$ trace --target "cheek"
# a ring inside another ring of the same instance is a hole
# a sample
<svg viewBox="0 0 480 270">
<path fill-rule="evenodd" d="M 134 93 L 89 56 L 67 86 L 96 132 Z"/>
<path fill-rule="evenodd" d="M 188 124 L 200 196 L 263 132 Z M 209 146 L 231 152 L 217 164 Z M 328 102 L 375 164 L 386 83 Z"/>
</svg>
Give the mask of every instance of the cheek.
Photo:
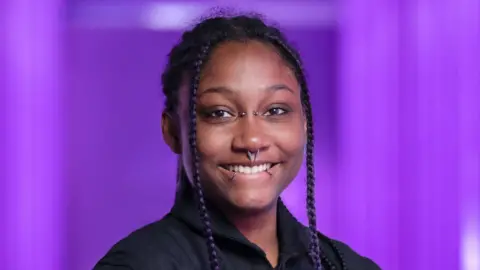
<svg viewBox="0 0 480 270">
<path fill-rule="evenodd" d="M 229 148 L 231 140 L 231 133 L 223 129 L 218 127 L 214 127 L 199 123 L 197 130 L 198 148 L 199 153 L 201 156 L 204 163 L 217 163 L 219 158 L 223 156 L 228 155 L 230 149 Z"/>
<path fill-rule="evenodd" d="M 231 140 L 230 134 L 232 133 L 219 127 L 209 126 L 199 121 L 197 123 L 197 131 L 196 135 L 197 139 L 197 145 L 198 153 L 201 158 L 201 165 L 217 163 L 220 158 L 228 153 Z M 191 159 L 190 154 L 191 150 L 189 140 L 188 126 L 182 130 L 187 131 L 182 133 L 182 139 L 183 143 L 182 154 L 184 157 L 184 164 L 189 170 L 191 167 Z"/>
<path fill-rule="evenodd" d="M 271 135 L 274 139 L 278 147 L 286 154 L 290 156 L 296 156 L 299 154 L 303 154 L 306 141 L 306 135 L 302 124 L 290 125 L 287 127 L 282 128 L 278 127 L 272 130 Z"/>
</svg>

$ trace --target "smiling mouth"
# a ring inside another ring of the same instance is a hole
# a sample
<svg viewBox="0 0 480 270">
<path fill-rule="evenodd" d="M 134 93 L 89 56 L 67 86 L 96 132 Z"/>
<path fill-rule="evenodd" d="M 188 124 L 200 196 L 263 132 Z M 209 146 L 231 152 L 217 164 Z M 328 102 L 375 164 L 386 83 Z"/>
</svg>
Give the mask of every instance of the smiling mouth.
<svg viewBox="0 0 480 270">
<path fill-rule="evenodd" d="M 252 166 L 238 165 L 225 165 L 219 166 L 226 170 L 239 174 L 255 174 L 259 173 L 266 172 L 273 167 L 279 163 L 263 163 L 265 164 L 260 164 Z"/>
</svg>

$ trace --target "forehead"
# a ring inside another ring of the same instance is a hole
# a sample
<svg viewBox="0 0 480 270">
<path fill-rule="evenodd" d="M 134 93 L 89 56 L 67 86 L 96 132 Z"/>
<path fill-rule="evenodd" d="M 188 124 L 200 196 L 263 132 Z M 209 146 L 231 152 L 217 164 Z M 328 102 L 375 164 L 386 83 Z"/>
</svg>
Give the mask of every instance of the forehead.
<svg viewBox="0 0 480 270">
<path fill-rule="evenodd" d="M 292 88 L 296 88 L 297 81 L 291 68 L 287 63 L 280 55 L 277 49 L 272 45 L 256 41 L 249 41 L 247 42 L 228 42 L 221 44 L 212 51 L 211 55 L 202 72 L 200 87 L 205 86 L 212 84 L 220 84 L 224 86 L 229 86 L 233 84 L 238 88 L 247 87 L 266 87 L 272 84 L 286 84 Z"/>
</svg>

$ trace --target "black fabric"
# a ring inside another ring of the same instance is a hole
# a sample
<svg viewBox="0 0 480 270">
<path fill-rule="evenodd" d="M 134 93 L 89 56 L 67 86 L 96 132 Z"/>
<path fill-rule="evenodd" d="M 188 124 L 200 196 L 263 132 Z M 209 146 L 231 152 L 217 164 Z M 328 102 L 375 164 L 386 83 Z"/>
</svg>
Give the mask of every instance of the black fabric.
<svg viewBox="0 0 480 270">
<path fill-rule="evenodd" d="M 173 209 L 163 219 L 137 230 L 115 245 L 95 266 L 93 270 L 178 270 L 182 269 L 203 270 L 209 270 L 209 257 L 203 232 L 203 226 L 198 213 L 195 197 L 192 189 L 188 187 L 179 188 Z M 279 262 L 276 268 L 272 268 L 263 251 L 254 244 L 250 242 L 222 215 L 212 206 L 208 206 L 209 212 L 212 222 L 212 228 L 220 259 L 221 269 L 228 270 L 263 270 L 272 269 L 285 270 L 289 269 L 302 270 L 314 269 L 308 254 L 309 237 L 308 229 L 296 220 L 279 199 L 278 206 L 278 235 L 280 243 L 280 251 Z M 340 242 L 332 240 L 319 233 L 322 252 L 337 270 L 341 269 L 341 259 L 345 262 L 349 270 L 375 270 L 381 269 L 370 260 L 357 254 L 346 245 Z M 335 251 L 333 244 L 337 247 L 339 252 Z M 324 269 L 329 270 L 325 263 Z"/>
</svg>

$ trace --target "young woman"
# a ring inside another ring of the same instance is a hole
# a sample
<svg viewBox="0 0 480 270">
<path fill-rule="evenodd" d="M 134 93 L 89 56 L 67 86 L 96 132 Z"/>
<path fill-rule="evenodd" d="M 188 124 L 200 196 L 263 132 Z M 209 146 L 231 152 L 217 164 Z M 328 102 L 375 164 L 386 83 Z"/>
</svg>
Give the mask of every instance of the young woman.
<svg viewBox="0 0 480 270">
<path fill-rule="evenodd" d="M 267 25 L 259 18 L 251 16 L 219 17 L 204 20 L 182 36 L 181 42 L 171 50 L 168 64 L 162 78 L 166 104 L 162 119 L 163 138 L 179 159 L 178 188 L 174 207 L 164 218 L 135 232 L 115 245 L 95 267 L 96 270 L 120 269 L 141 270 L 205 269 L 235 269 L 239 270 L 254 269 L 342 269 L 361 270 L 380 269 L 372 261 L 357 254 L 344 244 L 330 239 L 316 231 L 314 187 L 315 183 L 314 162 L 314 139 L 312 113 L 308 90 L 299 55 L 287 42 L 283 34 L 277 29 Z M 309 226 L 305 227 L 292 216 L 279 198 L 280 194 L 292 181 L 299 171 L 305 156 L 307 167 L 307 206 Z"/>
</svg>

